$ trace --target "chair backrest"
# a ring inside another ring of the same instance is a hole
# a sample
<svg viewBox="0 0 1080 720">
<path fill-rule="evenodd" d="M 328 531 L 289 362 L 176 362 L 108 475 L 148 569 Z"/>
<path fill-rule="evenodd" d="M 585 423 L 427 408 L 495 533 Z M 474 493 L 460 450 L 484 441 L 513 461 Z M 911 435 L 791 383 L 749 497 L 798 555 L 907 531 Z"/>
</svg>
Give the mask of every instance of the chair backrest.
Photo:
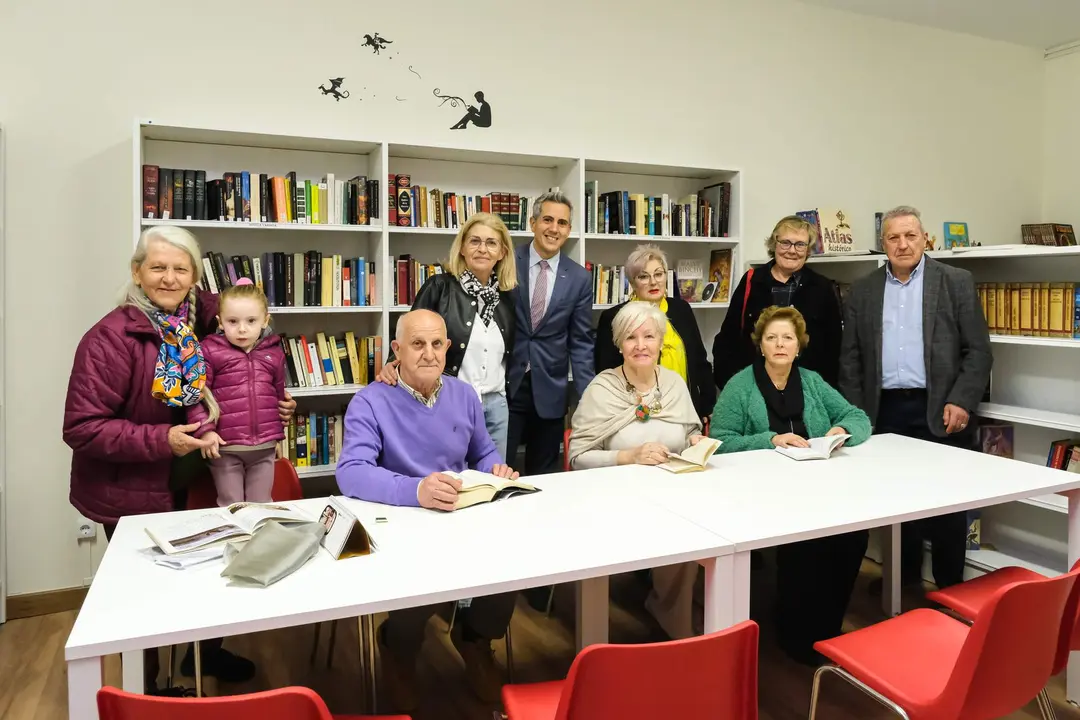
<svg viewBox="0 0 1080 720">
<path fill-rule="evenodd" d="M 100 720 L 263 720 L 267 718 L 288 718 L 292 720 L 334 720 L 322 699 L 312 690 L 302 687 L 291 687 L 235 696 L 204 698 L 176 698 L 131 694 L 113 687 L 104 687 L 98 692 L 97 701 Z"/>
<path fill-rule="evenodd" d="M 275 461 L 274 470 L 274 481 L 272 491 L 272 500 L 276 502 L 284 502 L 300 500 L 304 497 L 299 478 L 295 468 L 288 458 L 279 458 Z"/>
<path fill-rule="evenodd" d="M 296 469 L 287 458 L 278 458 L 274 464 L 274 481 L 271 493 L 271 499 L 275 502 L 285 502 L 303 499 L 303 492 Z M 200 479 L 189 486 L 185 508 L 191 510 L 217 507 L 217 495 L 216 490 L 212 482 Z"/>
<path fill-rule="evenodd" d="M 946 714 L 960 718 L 990 718 L 1003 717 L 1020 709 L 1036 696 L 1054 673 L 1063 639 L 1062 624 L 1067 615 L 1075 616 L 1078 596 L 1075 590 L 1078 570 L 1055 577 L 1021 581 L 1004 585 L 994 593 L 971 627 L 954 669 L 942 693 L 945 707 L 956 708 L 955 716 L 950 710 Z"/>
<path fill-rule="evenodd" d="M 564 471 L 568 472 L 571 470 L 570 463 L 569 448 L 572 431 L 569 427 L 564 431 L 563 444 Z"/>
<path fill-rule="evenodd" d="M 555 720 L 651 720 L 664 717 L 682 720 L 756 720 L 758 675 L 758 624 L 748 620 L 727 629 L 702 636 L 666 642 L 634 645 L 597 644 L 586 647 L 576 657 L 569 671 Z"/>
</svg>

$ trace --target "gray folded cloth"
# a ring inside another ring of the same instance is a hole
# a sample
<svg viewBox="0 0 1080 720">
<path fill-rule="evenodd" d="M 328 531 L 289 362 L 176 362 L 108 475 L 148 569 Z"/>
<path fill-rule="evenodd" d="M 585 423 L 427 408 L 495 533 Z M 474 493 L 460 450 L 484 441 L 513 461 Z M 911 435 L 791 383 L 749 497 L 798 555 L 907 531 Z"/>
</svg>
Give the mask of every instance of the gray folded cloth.
<svg viewBox="0 0 1080 720">
<path fill-rule="evenodd" d="M 242 543 L 230 543 L 225 550 L 225 566 L 220 575 L 230 579 L 230 585 L 260 587 L 267 587 L 296 571 L 318 552 L 325 527 L 317 522 L 283 525 L 272 520 L 260 527 L 250 539 Z"/>
</svg>

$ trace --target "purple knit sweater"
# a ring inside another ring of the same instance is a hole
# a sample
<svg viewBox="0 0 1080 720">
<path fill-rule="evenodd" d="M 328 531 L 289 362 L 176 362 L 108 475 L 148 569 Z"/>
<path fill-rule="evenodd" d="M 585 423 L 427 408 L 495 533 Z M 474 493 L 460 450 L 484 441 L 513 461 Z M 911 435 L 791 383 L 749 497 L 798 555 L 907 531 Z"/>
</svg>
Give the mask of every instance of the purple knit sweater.
<svg viewBox="0 0 1080 720">
<path fill-rule="evenodd" d="M 374 382 L 359 391 L 350 402 L 345 418 L 344 445 L 336 467 L 336 480 L 342 493 L 353 498 L 393 505 L 418 506 L 417 489 L 423 478 L 434 472 L 449 471 L 459 472 L 467 468 L 489 473 L 495 465 L 503 462 L 486 428 L 482 407 L 474 388 L 456 378 L 443 375 L 443 385 L 434 407 L 429 409 L 400 386 Z"/>
</svg>

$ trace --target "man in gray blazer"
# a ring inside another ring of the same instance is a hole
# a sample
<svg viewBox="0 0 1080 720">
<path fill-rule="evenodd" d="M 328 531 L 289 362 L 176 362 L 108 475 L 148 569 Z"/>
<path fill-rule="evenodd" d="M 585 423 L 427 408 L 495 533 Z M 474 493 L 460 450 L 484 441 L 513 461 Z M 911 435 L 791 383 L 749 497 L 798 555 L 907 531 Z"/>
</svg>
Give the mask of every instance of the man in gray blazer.
<svg viewBox="0 0 1080 720">
<path fill-rule="evenodd" d="M 855 282 L 846 304 L 840 363 L 840 390 L 845 397 L 868 414 L 876 433 L 893 433 L 974 450 L 977 445 L 977 428 L 972 416 L 987 388 L 993 360 L 988 330 L 971 273 L 924 256 L 926 237 L 919 212 L 914 207 L 900 206 L 883 215 L 882 244 L 888 258 L 886 266 Z M 962 582 L 965 563 L 967 524 L 966 513 L 960 512 L 903 524 L 901 535 L 901 583 L 915 585 L 921 580 L 922 540 L 931 540 L 933 577 L 939 588 Z"/>
</svg>

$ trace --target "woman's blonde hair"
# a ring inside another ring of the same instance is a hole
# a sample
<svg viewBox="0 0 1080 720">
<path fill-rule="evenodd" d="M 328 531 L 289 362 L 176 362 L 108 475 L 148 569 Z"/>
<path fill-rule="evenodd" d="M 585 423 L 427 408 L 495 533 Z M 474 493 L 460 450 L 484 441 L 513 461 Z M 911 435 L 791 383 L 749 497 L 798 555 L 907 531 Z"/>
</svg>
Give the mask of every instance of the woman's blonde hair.
<svg viewBox="0 0 1080 720">
<path fill-rule="evenodd" d="M 653 260 L 659 261 L 665 271 L 669 269 L 667 257 L 663 250 L 655 244 L 650 243 L 646 243 L 637 246 L 629 255 L 626 264 L 626 269 L 627 277 L 633 279 L 639 274 L 644 271 L 645 266 Z"/>
<path fill-rule="evenodd" d="M 793 325 L 800 351 L 806 348 L 810 339 L 808 334 L 805 320 L 800 311 L 793 307 L 770 306 L 761 312 L 755 324 L 751 337 L 753 344 L 759 348 L 768 326 L 775 321 L 788 321 Z"/>
<path fill-rule="evenodd" d="M 460 229 L 451 246 L 445 268 L 458 279 L 467 267 L 462 251 L 466 239 L 471 231 L 476 225 L 481 224 L 497 233 L 504 256 L 498 261 L 494 269 L 499 291 L 509 291 L 518 285 L 514 250 L 509 232 L 505 224 L 498 216 L 483 211 L 472 215 Z"/>
<path fill-rule="evenodd" d="M 188 254 L 192 265 L 192 284 L 188 294 L 188 312 L 187 323 L 194 333 L 196 317 L 197 287 L 202 277 L 201 252 L 199 244 L 194 235 L 185 229 L 174 226 L 154 226 L 142 231 L 131 257 L 130 266 L 132 274 L 139 269 L 146 260 L 150 243 L 156 241 L 164 242 L 184 251 Z M 159 309 L 150 300 L 143 289 L 135 282 L 134 277 L 130 276 L 120 291 L 118 301 L 119 306 L 131 305 L 139 309 L 153 322 L 153 314 Z M 209 415 L 208 422 L 216 421 L 220 415 L 220 408 L 210 391 L 208 385 L 204 385 L 201 395 L 201 401 L 206 405 Z"/>
<path fill-rule="evenodd" d="M 240 285 L 232 285 L 224 289 L 219 296 L 219 304 L 218 311 L 220 315 L 227 301 L 233 299 L 254 299 L 260 302 L 263 307 L 265 313 L 269 313 L 269 309 L 268 300 L 263 290 L 253 283 L 249 284 L 245 283 Z"/>
<path fill-rule="evenodd" d="M 806 250 L 806 257 L 809 257 L 818 240 L 818 232 L 815 225 L 796 215 L 790 215 L 781 219 L 775 226 L 771 234 L 765 242 L 769 257 L 775 259 L 775 248 L 781 234 L 786 231 L 806 232 L 808 237 L 808 246 Z"/>
<path fill-rule="evenodd" d="M 663 336 L 666 332 L 668 320 L 666 316 L 656 304 L 646 301 L 632 301 L 625 304 L 618 312 L 612 322 L 612 335 L 614 344 L 618 347 L 643 323 L 651 320 L 654 324 L 659 335 Z"/>
</svg>

